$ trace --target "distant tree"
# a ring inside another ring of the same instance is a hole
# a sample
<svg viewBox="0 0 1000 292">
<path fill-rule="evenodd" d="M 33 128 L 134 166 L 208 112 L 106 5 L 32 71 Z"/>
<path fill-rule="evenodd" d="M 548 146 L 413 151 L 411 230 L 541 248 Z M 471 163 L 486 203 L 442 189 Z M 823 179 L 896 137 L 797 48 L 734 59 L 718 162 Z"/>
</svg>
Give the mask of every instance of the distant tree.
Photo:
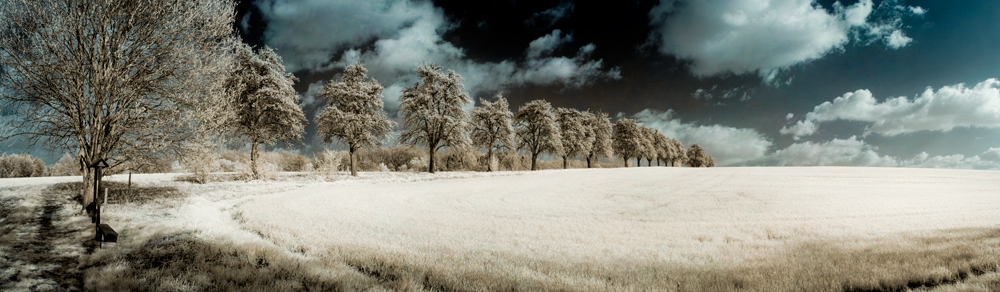
<svg viewBox="0 0 1000 292">
<path fill-rule="evenodd" d="M 494 171 L 494 153 L 505 148 L 508 149 L 515 148 L 514 131 L 512 122 L 513 114 L 510 110 L 508 102 L 503 96 L 498 94 L 494 103 L 480 98 L 480 106 L 473 109 L 471 115 L 471 123 L 472 127 L 471 138 L 473 145 L 487 149 L 487 171 Z"/>
<path fill-rule="evenodd" d="M 258 163 L 259 157 L 258 148 L 259 144 L 272 145 L 280 141 L 288 143 L 301 141 L 306 120 L 293 85 L 296 79 L 292 74 L 285 72 L 282 58 L 267 46 L 255 52 L 249 45 L 241 44 L 235 50 L 235 62 L 225 82 L 224 92 L 214 104 L 210 111 L 215 118 L 206 120 L 206 129 L 249 144 L 251 148 L 251 170 L 253 179 L 260 179 Z"/>
<path fill-rule="evenodd" d="M 67 176 L 80 175 L 79 164 L 77 159 L 73 156 L 68 153 L 64 153 L 64 154 L 56 163 L 52 165 L 47 168 L 47 175 L 52 176 Z"/>
<path fill-rule="evenodd" d="M 634 157 L 638 158 L 642 155 L 644 139 L 642 137 L 642 132 L 634 119 L 619 119 L 614 126 L 614 130 L 612 147 L 615 154 L 621 156 L 624 161 L 624 167 L 628 167 L 628 160 Z"/>
<path fill-rule="evenodd" d="M 340 82 L 327 82 L 317 95 L 329 103 L 321 109 L 316 119 L 317 125 L 317 133 L 326 143 L 330 143 L 335 138 L 349 147 L 349 167 L 352 176 L 357 176 L 355 165 L 355 153 L 359 148 L 372 147 L 389 138 L 393 124 L 388 118 L 385 112 L 382 97 L 383 86 L 374 79 L 367 78 L 367 70 L 362 64 L 358 63 L 346 67 Z"/>
<path fill-rule="evenodd" d="M 646 158 L 647 162 L 647 166 L 651 166 L 652 159 L 657 159 L 658 152 L 656 148 L 655 141 L 656 130 L 646 126 L 640 126 L 642 141 L 643 139 L 643 149 L 641 152 L 641 158 Z M 639 162 L 637 158 L 637 167 Z"/>
<path fill-rule="evenodd" d="M 588 168 L 592 168 L 592 161 L 597 161 L 602 157 L 611 157 L 614 153 L 612 147 L 612 143 L 613 127 L 607 114 L 603 112 L 592 113 L 588 111 L 583 113 L 584 117 L 582 122 L 584 126 L 590 130 L 586 133 L 593 135 L 593 143 L 585 154 Z"/>
<path fill-rule="evenodd" d="M 676 154 L 675 156 L 671 157 L 671 166 L 682 166 L 686 164 L 688 159 L 686 152 L 683 147 L 682 143 L 675 139 L 671 138 L 670 139 L 671 144 Z"/>
<path fill-rule="evenodd" d="M 657 152 L 657 166 L 660 166 L 661 161 L 663 161 L 665 167 L 667 162 L 670 160 L 676 155 L 675 150 L 672 146 L 669 139 L 663 134 L 658 131 L 656 131 L 654 138 L 654 146 Z"/>
<path fill-rule="evenodd" d="M 555 110 L 556 122 L 560 130 L 562 149 L 561 155 L 563 159 L 563 168 L 568 169 L 568 160 L 582 154 L 589 154 L 592 147 L 595 141 L 595 134 L 592 128 L 585 126 L 585 122 L 586 116 L 578 110 L 569 108 L 558 108 Z"/>
<path fill-rule="evenodd" d="M 558 155 L 562 153 L 563 149 L 559 127 L 556 121 L 556 116 L 552 109 L 551 104 L 543 100 L 534 100 L 520 107 L 516 115 L 515 120 L 519 149 L 524 149 L 531 154 L 531 170 L 537 170 L 537 157 L 545 152 L 554 155 Z"/>
<path fill-rule="evenodd" d="M 107 1 L 5 0 L 0 6 L 0 89 L 0 99 L 6 112 L 15 112 L 14 135 L 24 136 L 30 145 L 40 144 L 50 151 L 61 150 L 80 154 L 73 158 L 86 166 L 105 159 L 113 168 L 137 156 L 150 156 L 177 150 L 178 142 L 189 135 L 189 107 L 205 105 L 197 100 L 219 88 L 222 73 L 230 61 L 231 46 L 238 42 L 232 28 L 235 20 L 235 3 L 230 0 L 185 1 L 180 0 Z M 85 167 L 83 206 L 92 203 L 94 174 Z"/>
<path fill-rule="evenodd" d="M 709 156 L 704 150 L 704 149 L 697 144 L 693 144 L 687 151 L 688 165 L 691 167 L 710 167 L 710 165 L 714 165 L 714 159 Z"/>
<path fill-rule="evenodd" d="M 414 145 L 421 144 L 427 144 L 429 151 L 429 173 L 435 173 L 435 153 L 441 148 L 447 146 L 453 148 L 471 148 L 471 141 L 469 135 L 468 113 L 462 107 L 471 102 L 467 93 L 463 91 L 462 77 L 452 70 L 448 70 L 447 74 L 441 72 L 442 67 L 431 64 L 417 67 L 416 72 L 421 81 L 404 90 L 400 100 L 400 114 L 403 119 L 403 131 L 400 136 L 400 141 Z"/>
</svg>

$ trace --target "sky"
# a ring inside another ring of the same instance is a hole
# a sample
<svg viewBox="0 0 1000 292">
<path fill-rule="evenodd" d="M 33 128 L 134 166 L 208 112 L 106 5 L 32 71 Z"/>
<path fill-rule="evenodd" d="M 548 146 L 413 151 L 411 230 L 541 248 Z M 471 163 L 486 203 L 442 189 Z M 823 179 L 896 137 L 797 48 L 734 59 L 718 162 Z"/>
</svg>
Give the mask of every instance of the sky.
<svg viewBox="0 0 1000 292">
<path fill-rule="evenodd" d="M 491 99 L 499 93 L 509 100 L 513 111 L 530 100 L 543 99 L 555 106 L 609 112 L 613 119 L 632 118 L 681 141 L 686 147 L 697 142 L 723 166 L 786 165 L 894 166 L 993 169 L 1000 168 L 1000 69 L 1000 1 L 844 1 L 770 0 L 552 1 L 259 0 L 239 2 L 236 29 L 248 45 L 274 47 L 283 58 L 287 70 L 300 78 L 296 86 L 310 121 L 325 103 L 315 95 L 325 81 L 338 80 L 344 66 L 360 61 L 385 88 L 383 99 L 390 117 L 397 117 L 400 91 L 416 82 L 415 68 L 423 63 L 433 63 L 460 74 L 472 99 Z M 323 144 L 309 124 L 301 152 L 308 154 L 331 145 Z"/>
</svg>

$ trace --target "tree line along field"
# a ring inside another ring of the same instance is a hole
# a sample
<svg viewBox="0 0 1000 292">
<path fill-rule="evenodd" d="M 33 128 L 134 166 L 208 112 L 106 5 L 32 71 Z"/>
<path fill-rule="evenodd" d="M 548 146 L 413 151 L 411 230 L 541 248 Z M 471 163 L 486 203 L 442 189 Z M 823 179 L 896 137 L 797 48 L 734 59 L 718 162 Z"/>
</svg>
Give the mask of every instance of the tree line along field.
<svg viewBox="0 0 1000 292">
<path fill-rule="evenodd" d="M 118 248 L 87 251 L 71 240 L 60 240 L 53 249 L 78 258 L 83 290 L 452 291 L 913 291 L 994 291 L 1000 287 L 1000 246 L 998 185 L 990 171 L 867 168 L 809 167 L 805 168 L 630 168 L 495 172 L 360 172 L 358 177 L 330 181 L 286 172 L 272 181 L 215 181 L 202 184 L 185 181 L 182 174 L 134 175 L 133 182 L 138 190 L 173 190 L 168 192 L 147 192 L 148 200 L 108 203 L 104 219 L 114 223 L 122 236 Z M 2 180 L 2 198 L 11 218 L 20 218 L 37 203 L 38 195 L 47 196 L 60 178 L 28 178 Z M 0 272 L 31 270 L 17 266 L 16 237 L 5 233 L 3 251 L 9 261 L 0 264 Z M 68 228 L 87 218 L 67 207 L 51 224 Z M 126 175 L 109 176 L 108 182 L 125 183 Z M 20 197 L 20 206 L 5 203 Z M 90 235 L 89 229 L 68 234 Z"/>
</svg>

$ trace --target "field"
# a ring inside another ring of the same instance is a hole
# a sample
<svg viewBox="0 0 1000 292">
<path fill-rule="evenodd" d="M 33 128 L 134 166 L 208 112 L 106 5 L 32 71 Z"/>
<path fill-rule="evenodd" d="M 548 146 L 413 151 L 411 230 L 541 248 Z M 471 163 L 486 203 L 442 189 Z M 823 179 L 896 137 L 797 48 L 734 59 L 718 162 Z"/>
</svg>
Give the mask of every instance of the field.
<svg viewBox="0 0 1000 292">
<path fill-rule="evenodd" d="M 883 168 L 642 168 L 557 170 L 533 172 L 411 174 L 407 173 L 363 173 L 359 179 L 342 177 L 330 182 L 309 174 L 284 174 L 279 181 L 257 182 L 223 181 L 201 185 L 184 182 L 175 174 L 134 176 L 133 180 L 142 196 L 110 201 L 105 218 L 123 237 L 117 249 L 96 249 L 64 239 L 51 244 L 56 256 L 36 258 L 54 264 L 35 264 L 22 252 L 0 244 L 0 280 L 2 289 L 39 290 L 43 285 L 86 290 L 208 290 L 480 291 L 999 291 L 1000 283 L 1000 172 L 984 171 Z M 75 211 L 76 206 L 42 212 L 55 199 L 71 200 L 70 184 L 51 179 L 0 180 L 2 214 L 0 242 L 19 247 L 22 238 L 45 228 L 20 227 L 9 222 L 34 222 L 31 214 L 48 214 L 60 236 L 84 240 L 93 230 L 81 227 L 90 221 Z M 45 268 L 78 257 L 79 282 L 46 280 Z M 123 175 L 109 180 L 123 182 Z"/>
</svg>

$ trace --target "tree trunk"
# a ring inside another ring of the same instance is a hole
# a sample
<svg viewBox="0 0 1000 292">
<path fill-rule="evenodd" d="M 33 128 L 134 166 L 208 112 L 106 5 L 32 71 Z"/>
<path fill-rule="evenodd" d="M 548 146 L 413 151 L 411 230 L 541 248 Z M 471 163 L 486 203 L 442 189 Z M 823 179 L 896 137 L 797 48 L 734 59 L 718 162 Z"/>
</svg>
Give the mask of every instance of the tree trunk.
<svg viewBox="0 0 1000 292">
<path fill-rule="evenodd" d="M 94 172 L 89 168 L 84 165 L 82 174 L 83 182 L 83 187 L 82 206 L 84 211 L 86 211 L 86 207 L 93 202 L 94 195 Z"/>
<path fill-rule="evenodd" d="M 641 157 L 637 157 L 636 160 L 637 161 L 636 165 L 637 167 L 641 167 Z"/>
<path fill-rule="evenodd" d="M 623 158 L 624 162 L 624 167 L 626 167 L 627 169 L 628 165 L 628 158 L 626 157 Z"/>
<path fill-rule="evenodd" d="M 651 164 L 652 160 L 648 158 L 647 159 L 647 166 L 650 167 L 651 167 Z"/>
<path fill-rule="evenodd" d="M 657 165 L 659 168 L 661 160 L 660 158 L 657 158 Z"/>
<path fill-rule="evenodd" d="M 492 172 L 493 170 L 493 150 L 492 146 L 488 149 L 487 158 L 487 165 L 488 169 L 487 170 L 488 172 Z"/>
<path fill-rule="evenodd" d="M 258 167 L 257 166 L 258 144 L 255 138 L 252 140 L 251 155 L 251 164 L 252 178 L 255 180 L 259 179 Z"/>
<path fill-rule="evenodd" d="M 536 165 L 537 155 L 536 153 L 532 153 L 531 164 L 531 170 L 534 171 L 536 170 Z"/>
<path fill-rule="evenodd" d="M 435 150 L 433 146 L 430 146 L 429 149 L 429 158 L 430 156 L 429 163 L 429 173 L 435 173 L 434 164 L 435 158 L 434 160 Z"/>
<path fill-rule="evenodd" d="M 566 156 L 563 156 L 563 167 L 564 169 L 568 169 L 568 161 Z"/>
<path fill-rule="evenodd" d="M 588 156 L 587 159 L 587 168 L 591 168 L 592 167 L 591 164 L 591 157 Z"/>
<path fill-rule="evenodd" d="M 357 177 L 357 172 L 355 168 L 354 158 L 355 150 L 355 149 L 352 145 L 350 148 L 349 146 L 349 163 L 350 171 L 352 176 Z"/>
</svg>

